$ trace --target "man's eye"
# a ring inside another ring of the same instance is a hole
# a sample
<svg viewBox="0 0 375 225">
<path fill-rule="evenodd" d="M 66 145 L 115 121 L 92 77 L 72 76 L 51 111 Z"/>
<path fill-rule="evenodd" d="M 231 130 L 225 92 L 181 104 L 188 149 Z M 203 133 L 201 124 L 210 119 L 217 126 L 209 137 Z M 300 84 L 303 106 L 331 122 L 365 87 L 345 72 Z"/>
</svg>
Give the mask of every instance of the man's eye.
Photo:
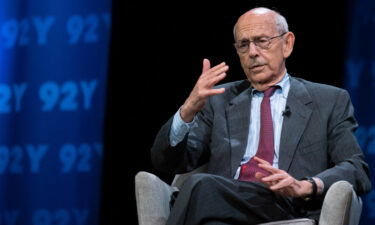
<svg viewBox="0 0 375 225">
<path fill-rule="evenodd" d="M 242 48 L 247 47 L 249 45 L 249 41 L 243 41 L 239 43 L 239 47 Z"/>
<path fill-rule="evenodd" d="M 267 43 L 268 41 L 268 39 L 266 38 L 261 38 L 256 41 L 259 43 Z"/>
</svg>

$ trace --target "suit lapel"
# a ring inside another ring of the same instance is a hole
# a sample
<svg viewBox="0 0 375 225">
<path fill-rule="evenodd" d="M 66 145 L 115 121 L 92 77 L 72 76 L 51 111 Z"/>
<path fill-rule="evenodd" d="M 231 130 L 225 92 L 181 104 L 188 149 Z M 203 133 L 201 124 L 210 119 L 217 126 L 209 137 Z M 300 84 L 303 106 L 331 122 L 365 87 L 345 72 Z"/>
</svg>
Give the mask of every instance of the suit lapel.
<svg viewBox="0 0 375 225">
<path fill-rule="evenodd" d="M 280 141 L 279 158 L 279 168 L 283 170 L 288 171 L 295 152 L 300 139 L 310 118 L 312 111 L 309 105 L 312 101 L 311 97 L 307 91 L 303 83 L 291 77 L 290 82 L 290 90 L 288 96 L 286 105 L 290 107 L 290 116 L 284 117 L 283 121 L 281 137 Z"/>
<path fill-rule="evenodd" d="M 236 97 L 230 101 L 226 109 L 226 115 L 227 119 L 229 136 L 230 140 L 231 152 L 231 177 L 233 177 L 241 161 L 246 149 L 250 120 L 251 91 L 250 86 L 243 91 Z"/>
</svg>

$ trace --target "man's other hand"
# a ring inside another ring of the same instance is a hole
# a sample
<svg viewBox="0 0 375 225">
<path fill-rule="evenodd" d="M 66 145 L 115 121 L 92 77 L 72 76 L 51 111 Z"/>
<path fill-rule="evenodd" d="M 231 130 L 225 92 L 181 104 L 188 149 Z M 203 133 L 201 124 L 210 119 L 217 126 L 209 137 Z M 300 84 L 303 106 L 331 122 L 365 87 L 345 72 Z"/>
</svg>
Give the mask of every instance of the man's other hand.
<svg viewBox="0 0 375 225">
<path fill-rule="evenodd" d="M 255 156 L 255 160 L 259 163 L 258 166 L 263 169 L 270 173 L 269 175 L 265 175 L 259 172 L 256 173 L 255 176 L 259 181 L 265 184 L 273 191 L 287 197 L 303 197 L 307 196 L 311 194 L 313 190 L 312 184 L 309 182 L 304 180 L 302 181 L 297 180 L 285 171 L 278 169 L 274 167 L 268 162 Z"/>
</svg>

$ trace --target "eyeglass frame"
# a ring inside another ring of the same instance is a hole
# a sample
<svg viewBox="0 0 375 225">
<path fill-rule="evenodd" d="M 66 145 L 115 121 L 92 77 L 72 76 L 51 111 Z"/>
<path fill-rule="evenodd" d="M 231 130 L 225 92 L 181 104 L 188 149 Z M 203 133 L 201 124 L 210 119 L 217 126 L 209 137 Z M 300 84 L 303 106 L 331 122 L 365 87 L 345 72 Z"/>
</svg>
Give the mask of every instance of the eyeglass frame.
<svg viewBox="0 0 375 225">
<path fill-rule="evenodd" d="M 234 43 L 234 47 L 236 48 L 237 52 L 242 54 L 247 52 L 249 49 L 251 43 L 252 41 L 257 48 L 266 50 L 270 48 L 271 40 L 275 39 L 276 38 L 281 37 L 287 33 L 289 32 L 285 32 L 281 34 L 276 36 L 270 37 L 259 37 L 258 40 L 246 40 L 248 42 L 247 45 L 246 50 L 242 51 L 239 50 L 238 43 Z M 268 47 L 261 47 L 259 44 L 259 40 L 262 38 L 266 38 L 268 43 L 267 46 Z M 258 41 L 258 44 L 257 42 Z"/>
</svg>

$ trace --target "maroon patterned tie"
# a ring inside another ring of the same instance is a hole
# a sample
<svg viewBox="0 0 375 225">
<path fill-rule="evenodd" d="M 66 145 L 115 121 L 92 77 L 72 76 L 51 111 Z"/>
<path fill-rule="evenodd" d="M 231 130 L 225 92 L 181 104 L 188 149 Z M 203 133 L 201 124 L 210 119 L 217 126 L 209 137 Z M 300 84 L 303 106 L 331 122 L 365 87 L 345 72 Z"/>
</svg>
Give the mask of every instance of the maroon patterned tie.
<svg viewBox="0 0 375 225">
<path fill-rule="evenodd" d="M 272 166 L 274 155 L 274 139 L 272 117 L 270 105 L 270 98 L 274 92 L 278 87 L 273 86 L 268 89 L 264 91 L 264 95 L 263 99 L 261 103 L 261 110 L 260 115 L 261 113 L 260 132 L 259 143 L 257 152 L 255 156 L 262 159 L 268 161 Z M 257 166 L 258 162 L 255 161 L 253 156 L 249 161 L 242 165 L 240 171 L 239 180 L 248 181 L 258 181 L 255 177 L 255 172 L 260 172 L 266 175 L 270 174 Z"/>
</svg>

